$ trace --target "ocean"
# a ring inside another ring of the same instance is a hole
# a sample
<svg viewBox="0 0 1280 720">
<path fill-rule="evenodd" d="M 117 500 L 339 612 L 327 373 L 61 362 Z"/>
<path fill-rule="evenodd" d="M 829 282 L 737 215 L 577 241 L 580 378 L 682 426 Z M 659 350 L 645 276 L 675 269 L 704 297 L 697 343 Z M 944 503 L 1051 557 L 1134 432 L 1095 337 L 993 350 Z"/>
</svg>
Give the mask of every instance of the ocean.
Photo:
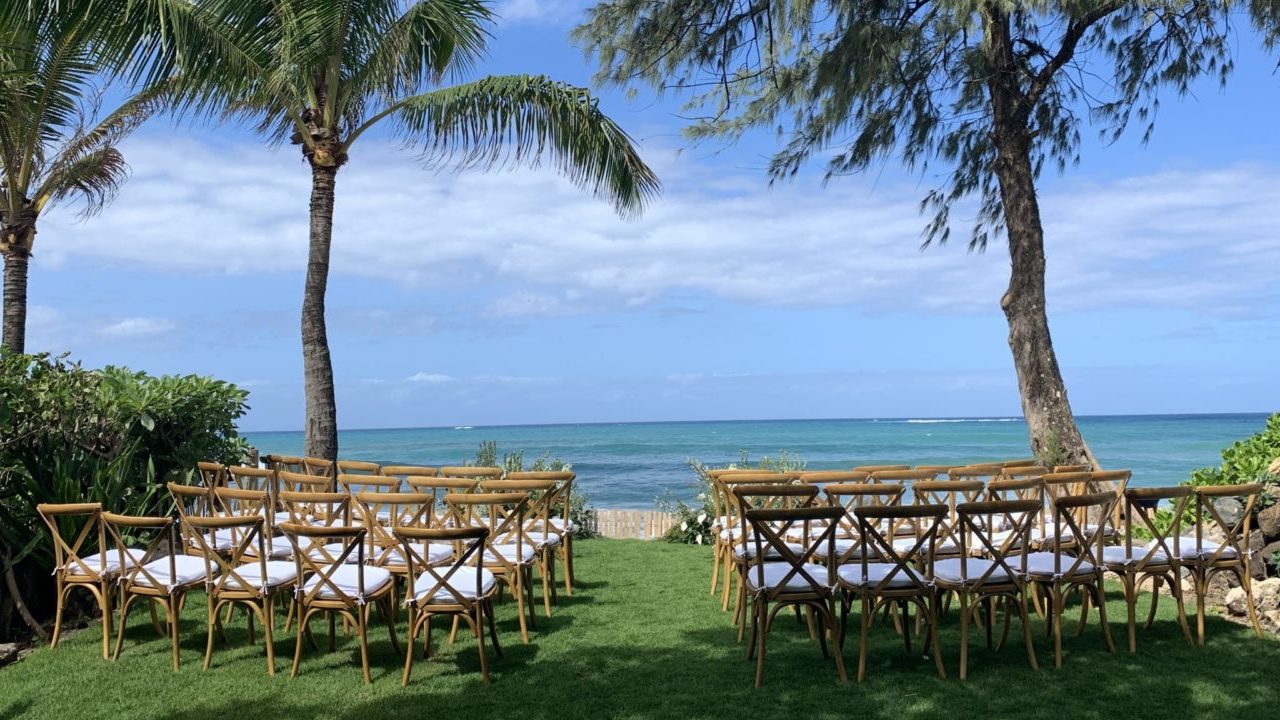
<svg viewBox="0 0 1280 720">
<path fill-rule="evenodd" d="M 737 461 L 745 450 L 752 461 L 786 452 L 805 460 L 810 469 L 839 469 L 871 463 L 954 464 L 1030 456 L 1025 424 L 1020 418 L 784 420 L 618 423 L 349 430 L 340 432 L 340 457 L 389 464 L 451 465 L 473 460 L 481 441 L 496 441 L 499 454 L 522 450 L 527 462 L 545 453 L 570 463 L 578 478 L 575 486 L 598 508 L 652 509 L 660 495 L 689 498 L 695 493 L 695 476 L 688 464 L 690 458 L 715 466 Z M 1221 449 L 1263 428 L 1266 414 L 1084 416 L 1077 423 L 1098 460 L 1107 469 L 1132 469 L 1134 485 L 1150 486 L 1181 483 L 1194 468 L 1218 464 Z M 248 440 L 263 453 L 302 454 L 302 432 L 245 432 Z"/>
</svg>

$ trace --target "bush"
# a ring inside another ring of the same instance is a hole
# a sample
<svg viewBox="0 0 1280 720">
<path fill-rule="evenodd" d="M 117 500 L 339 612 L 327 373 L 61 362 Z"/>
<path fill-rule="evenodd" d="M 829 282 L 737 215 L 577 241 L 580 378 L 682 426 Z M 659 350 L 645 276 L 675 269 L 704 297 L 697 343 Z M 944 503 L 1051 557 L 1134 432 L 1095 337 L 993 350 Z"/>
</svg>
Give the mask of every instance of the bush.
<svg viewBox="0 0 1280 720">
<path fill-rule="evenodd" d="M 571 465 L 561 459 L 552 457 L 549 451 L 545 452 L 526 467 L 523 448 L 500 456 L 496 441 L 489 440 L 480 444 L 472 464 L 479 467 L 501 467 L 505 473 L 527 471 L 571 471 Z M 570 498 L 569 518 L 574 527 L 573 535 L 575 539 L 591 538 L 595 536 L 594 523 L 595 510 L 576 483 Z"/>
<path fill-rule="evenodd" d="M 189 473 L 198 459 L 238 462 L 247 446 L 236 433 L 234 422 L 244 414 L 246 393 L 233 385 L 195 376 L 158 378 L 120 368 L 87 370 L 61 356 L 0 353 L 0 496 L 0 565 L 5 575 L 6 598 L 0 604 L 0 639 L 8 636 L 10 606 L 22 603 L 38 621 L 47 618 L 53 610 L 52 583 L 47 580 L 53 561 L 53 544 L 35 509 L 40 503 L 99 502 L 116 513 L 142 514 L 163 511 L 167 501 L 162 489 L 163 481 Z M 76 533 L 79 528 L 67 526 L 62 531 Z M 97 552 L 97 547 L 85 547 L 84 553 Z M 14 586 L 23 594 L 13 598 Z"/>
<path fill-rule="evenodd" d="M 685 544 L 712 544 L 711 530 L 716 514 L 713 490 L 710 480 L 709 471 L 717 469 L 756 469 L 774 472 L 791 472 L 805 469 L 808 463 L 798 456 L 785 450 L 781 451 L 777 457 L 764 456 L 753 466 L 750 461 L 748 451 L 742 450 L 738 463 L 732 463 L 722 468 L 708 467 L 697 459 L 689 458 L 687 462 L 697 477 L 695 499 L 692 505 L 669 494 L 656 500 L 659 510 L 673 515 L 673 525 L 663 537 L 667 542 Z"/>
</svg>

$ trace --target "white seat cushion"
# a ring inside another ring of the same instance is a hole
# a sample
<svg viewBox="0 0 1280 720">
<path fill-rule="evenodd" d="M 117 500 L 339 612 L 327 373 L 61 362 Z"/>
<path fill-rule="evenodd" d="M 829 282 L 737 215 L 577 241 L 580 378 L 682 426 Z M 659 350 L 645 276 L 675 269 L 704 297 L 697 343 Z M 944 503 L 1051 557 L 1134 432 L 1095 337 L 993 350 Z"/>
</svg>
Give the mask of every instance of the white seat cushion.
<svg viewBox="0 0 1280 720">
<path fill-rule="evenodd" d="M 897 566 L 892 563 L 868 563 L 865 582 L 863 578 L 863 567 L 860 562 L 843 564 L 837 568 L 837 574 L 841 582 L 846 585 L 858 588 L 873 588 L 880 584 Z M 907 588 L 914 587 L 918 584 L 904 571 L 900 571 L 890 579 L 887 588 Z M 924 581 L 923 573 L 916 569 L 916 575 L 920 582 Z"/>
<path fill-rule="evenodd" d="M 208 547 L 214 551 L 220 553 L 228 553 L 232 551 L 236 544 L 229 529 L 220 531 L 213 531 L 204 535 Z M 191 546 L 197 548 L 201 547 L 197 538 L 191 538 L 190 543 Z"/>
<path fill-rule="evenodd" d="M 1027 571 L 1028 575 L 1038 578 L 1052 577 L 1056 575 L 1055 570 L 1055 556 L 1053 552 L 1034 552 L 1027 555 Z M 1065 574 L 1070 571 L 1076 562 L 1075 558 L 1063 554 L 1060 561 L 1061 573 Z M 1095 565 L 1084 560 L 1075 570 L 1075 575 L 1085 575 L 1092 574 L 1095 570 Z M 1012 567 L 1019 567 L 1013 562 L 1009 562 Z"/>
<path fill-rule="evenodd" d="M 1132 550 L 1132 554 L 1125 546 L 1104 546 L 1102 554 L 1103 563 L 1110 566 L 1129 565 L 1135 565 L 1147 558 L 1149 547 L 1136 546 Z M 1167 564 L 1169 557 L 1162 551 L 1157 551 L 1147 562 L 1148 566 Z"/>
<path fill-rule="evenodd" d="M 959 553 L 959 546 L 956 541 L 949 539 L 938 541 L 935 540 L 934 555 L 951 554 Z M 903 553 L 909 552 L 915 545 L 918 540 L 914 537 L 894 539 L 893 544 L 894 552 Z M 927 543 L 920 547 L 920 551 L 927 551 Z"/>
<path fill-rule="evenodd" d="M 786 585 L 782 586 L 783 579 L 794 567 L 788 562 L 764 562 L 763 567 L 764 585 L 757 587 L 759 573 L 758 566 L 753 566 L 746 568 L 747 586 L 752 589 L 774 589 L 780 586 L 789 591 L 803 592 L 813 590 L 811 582 L 798 572 L 786 581 Z M 808 563 L 803 566 L 805 570 L 812 578 L 825 587 L 831 587 L 832 579 L 829 574 L 826 566 Z"/>
<path fill-rule="evenodd" d="M 308 554 L 311 559 L 316 562 L 327 563 L 339 557 L 347 545 L 342 542 L 333 542 L 323 546 L 324 552 L 317 548 L 311 550 Z M 355 564 L 359 562 L 359 553 L 358 549 L 353 549 L 350 555 L 347 556 L 344 561 L 345 564 Z"/>
<path fill-rule="evenodd" d="M 741 544 L 734 545 L 734 555 L 739 558 L 755 558 L 757 550 L 755 542 L 749 542 L 744 546 Z M 781 558 L 781 555 L 777 549 L 766 543 L 762 543 L 766 559 L 774 559 Z M 802 544 L 787 542 L 786 546 L 798 557 L 804 554 L 805 548 Z"/>
<path fill-rule="evenodd" d="M 494 589 L 496 582 L 495 576 L 488 569 L 466 566 L 457 569 L 447 580 L 449 587 L 441 586 L 431 597 L 426 594 L 440 582 L 437 578 L 426 572 L 419 575 L 414 584 L 415 599 L 420 603 L 425 602 L 443 604 L 457 603 L 457 598 L 449 588 L 456 590 L 465 599 L 474 599 L 488 595 Z M 449 570 L 443 568 L 436 572 L 443 578 Z M 479 572 L 480 594 L 476 594 L 477 574 Z"/>
<path fill-rule="evenodd" d="M 111 575 L 117 573 L 120 569 L 120 552 L 116 549 L 112 549 L 104 553 L 98 553 L 81 557 L 79 563 L 70 560 L 58 569 L 73 575 L 83 575 L 86 568 L 101 575 Z M 143 558 L 144 553 L 143 549 L 127 549 L 125 553 L 125 567 L 132 567 Z"/>
<path fill-rule="evenodd" d="M 1178 538 L 1170 538 L 1166 540 L 1166 544 L 1181 560 L 1210 559 L 1217 553 L 1221 546 L 1221 542 L 1217 540 L 1210 540 L 1202 538 L 1198 550 L 1195 537 L 1182 536 Z M 1234 547 L 1227 546 L 1217 558 L 1223 560 L 1235 559 L 1239 554 Z M 1153 540 L 1148 546 L 1155 544 Z"/>
<path fill-rule="evenodd" d="M 936 580 L 946 582 L 958 584 L 970 584 L 975 582 L 984 575 L 991 566 L 996 564 L 994 561 L 980 558 L 970 558 L 966 560 L 965 570 L 962 574 L 961 558 L 940 560 L 935 563 L 934 575 Z M 998 567 L 991 575 L 984 580 L 984 584 L 999 584 L 1011 582 L 1011 578 L 1003 567 Z M 1021 562 L 1010 560 L 1009 567 L 1015 567 L 1015 562 Z"/>
<path fill-rule="evenodd" d="M 386 569 L 374 566 L 360 566 L 353 564 L 343 564 L 335 569 L 329 579 L 348 597 L 358 600 L 376 593 L 391 582 L 392 576 Z M 313 574 L 304 585 L 304 592 L 309 593 L 320 585 L 318 597 L 324 599 L 338 599 L 338 595 L 328 583 L 322 583 L 319 576 Z M 363 570 L 364 586 L 360 588 L 359 579 L 361 569 Z"/>
<path fill-rule="evenodd" d="M 566 521 L 565 519 L 556 517 L 554 518 L 550 518 L 549 522 L 553 530 L 564 533 L 566 529 L 566 523 L 568 532 L 572 533 L 578 529 L 578 526 L 571 520 Z"/>
<path fill-rule="evenodd" d="M 287 558 L 292 556 L 293 548 L 288 538 L 283 536 L 272 538 L 266 546 L 266 551 L 269 559 L 280 559 Z M 251 557 L 256 556 L 257 546 L 256 541 L 247 549 L 245 555 Z"/>
<path fill-rule="evenodd" d="M 837 559 L 846 562 L 861 560 L 861 554 L 859 550 L 863 546 L 859 538 L 839 537 L 834 539 L 834 551 Z M 820 559 L 825 558 L 827 545 L 823 543 L 816 550 L 814 557 Z M 878 558 L 879 554 L 872 548 L 866 548 Z"/>
<path fill-rule="evenodd" d="M 147 572 L 164 588 L 172 589 L 206 579 L 206 558 L 189 555 L 173 556 L 174 573 L 170 575 L 170 557 L 162 557 L 151 561 L 142 566 L 142 570 L 133 575 L 134 583 L 141 586 L 155 587 Z M 216 564 L 213 571 L 216 573 Z"/>
<path fill-rule="evenodd" d="M 484 551 L 483 558 L 483 563 L 487 565 L 499 564 L 500 559 L 512 564 L 520 564 L 532 562 L 535 555 L 535 549 L 528 543 L 521 543 L 518 555 L 516 543 L 494 545 Z"/>
<path fill-rule="evenodd" d="M 556 533 L 546 533 L 539 531 L 534 531 L 530 532 L 526 532 L 526 543 L 532 542 L 538 550 L 545 547 L 558 546 L 561 542 L 561 535 Z"/>
<path fill-rule="evenodd" d="M 450 544 L 436 543 L 426 545 L 426 554 L 423 555 L 423 545 L 415 545 L 413 549 L 417 555 L 414 563 L 420 563 L 424 558 L 431 566 L 451 560 L 453 556 L 453 548 Z M 374 557 L 368 558 L 372 561 L 376 559 L 379 565 L 394 567 L 407 567 L 407 561 L 403 548 L 398 546 L 390 548 L 380 549 Z"/>
<path fill-rule="evenodd" d="M 224 588 L 238 590 L 256 590 L 262 592 L 296 581 L 297 573 L 296 563 L 289 561 L 266 561 L 266 571 L 264 576 L 261 563 L 251 562 L 240 565 L 235 568 L 235 575 L 226 575 Z M 242 579 L 252 587 L 246 588 L 238 577 Z"/>
<path fill-rule="evenodd" d="M 281 511 L 279 512 L 275 512 L 273 516 L 273 521 L 275 525 L 288 522 L 293 522 L 290 511 Z"/>
</svg>

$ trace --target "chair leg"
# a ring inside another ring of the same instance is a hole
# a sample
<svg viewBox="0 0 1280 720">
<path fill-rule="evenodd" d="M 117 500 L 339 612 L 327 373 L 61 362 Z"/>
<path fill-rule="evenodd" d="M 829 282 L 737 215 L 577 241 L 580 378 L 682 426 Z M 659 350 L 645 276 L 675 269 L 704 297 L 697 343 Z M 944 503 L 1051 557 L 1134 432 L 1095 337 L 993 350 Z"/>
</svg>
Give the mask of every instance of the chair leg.
<svg viewBox="0 0 1280 720">
<path fill-rule="evenodd" d="M 1122 585 L 1125 595 L 1127 618 L 1128 646 L 1130 654 L 1136 652 L 1136 614 L 1137 592 L 1137 579 L 1127 572 L 1122 577 Z"/>
<path fill-rule="evenodd" d="M 104 581 L 101 585 L 99 590 L 100 594 L 99 600 L 102 616 L 102 654 L 104 659 L 108 659 L 110 655 L 110 643 L 112 612 L 112 598 L 111 587 L 108 582 Z"/>
<path fill-rule="evenodd" d="M 408 684 L 411 674 L 413 660 L 416 653 L 416 642 L 417 632 L 419 628 L 415 612 L 414 605 L 411 600 L 409 605 L 408 614 L 408 627 L 406 644 L 405 663 L 402 678 L 402 687 Z"/>
<path fill-rule="evenodd" d="M 129 608 L 137 596 L 126 596 L 121 603 L 120 614 L 120 619 L 115 647 L 113 653 L 112 660 L 117 660 L 121 652 L 125 632 L 127 625 L 127 617 Z"/>
<path fill-rule="evenodd" d="M 1240 581 L 1240 585 L 1245 589 L 1248 615 L 1254 630 L 1257 638 L 1260 639 L 1264 637 L 1262 628 L 1259 621 L 1256 607 L 1253 598 L 1251 584 L 1252 586 L 1252 579 L 1247 567 L 1236 570 Z"/>
<path fill-rule="evenodd" d="M 364 684 L 371 684 L 371 678 L 368 655 L 367 626 L 370 606 L 357 607 L 356 617 L 361 657 L 362 671 L 362 675 Z"/>
<path fill-rule="evenodd" d="M 516 585 L 512 593 L 515 597 L 517 607 L 522 644 L 528 645 L 528 628 L 525 611 L 525 595 L 521 579 L 522 572 L 518 567 L 513 573 Z"/>
<path fill-rule="evenodd" d="M 1178 613 L 1178 620 L 1188 644 L 1194 645 L 1195 643 L 1191 633 L 1186 613 L 1180 570 L 1174 570 L 1171 575 L 1178 581 L 1171 583 L 1171 588 L 1173 592 Z"/>
<path fill-rule="evenodd" d="M 574 573 L 574 560 L 573 537 L 566 527 L 566 531 L 563 536 L 564 540 L 565 581 L 566 595 L 572 598 L 573 592 L 573 585 L 576 581 L 576 577 Z"/>
<path fill-rule="evenodd" d="M 1026 593 L 1025 588 L 1019 595 L 1019 599 L 1018 608 L 1024 632 L 1024 641 L 1029 662 L 1033 670 L 1039 669 L 1035 654 L 1030 625 Z M 1010 602 L 1014 602 L 1011 597 Z"/>
<path fill-rule="evenodd" d="M 299 668 L 304 636 L 308 632 L 309 622 L 313 612 L 305 608 L 302 604 L 298 604 L 296 608 L 297 612 L 297 633 L 296 637 L 294 658 L 290 674 L 291 677 L 296 677 L 298 673 Z"/>
<path fill-rule="evenodd" d="M 970 620 L 969 601 L 969 597 L 967 592 L 962 591 L 959 593 L 960 609 L 960 667 L 959 676 L 961 680 L 967 680 L 968 644 L 968 636 Z"/>
<path fill-rule="evenodd" d="M 212 597 L 207 604 L 207 611 L 206 615 L 207 625 L 207 634 L 206 649 L 202 669 L 206 671 L 210 668 L 214 644 L 214 637 L 215 629 L 218 623 L 217 613 L 220 608 Z"/>
<path fill-rule="evenodd" d="M 178 672 L 180 665 L 179 634 L 179 625 L 177 613 L 177 603 L 176 599 L 171 597 L 164 605 L 169 625 L 169 632 L 171 640 L 172 649 L 173 671 Z"/>
<path fill-rule="evenodd" d="M 860 628 L 859 657 L 857 675 L 857 682 L 862 682 L 866 675 L 868 648 L 868 636 L 870 631 L 872 618 L 872 609 L 867 595 L 861 595 L 860 600 Z"/>
<path fill-rule="evenodd" d="M 264 641 L 267 659 L 268 674 L 273 677 L 276 673 L 274 650 L 274 639 L 273 635 L 274 625 L 274 596 L 269 594 L 264 598 L 263 605 L 264 610 L 263 627 Z"/>
<path fill-rule="evenodd" d="M 488 685 L 490 682 L 489 669 L 484 640 L 485 634 L 482 622 L 482 605 L 478 601 L 474 606 L 475 617 L 474 618 L 475 631 L 480 661 L 483 684 Z"/>
<path fill-rule="evenodd" d="M 1060 585 L 1056 584 L 1052 587 L 1053 600 L 1052 615 L 1051 619 L 1054 645 L 1054 662 L 1056 668 L 1061 668 L 1062 664 L 1062 617 L 1064 610 L 1064 594 Z"/>
<path fill-rule="evenodd" d="M 57 594 L 55 616 L 55 623 L 50 644 L 51 648 L 57 648 L 60 637 L 66 593 L 69 588 L 64 585 L 61 577 L 58 577 L 56 590 Z"/>
<path fill-rule="evenodd" d="M 731 558 L 733 553 L 726 553 L 724 573 L 724 581 L 721 602 L 721 611 L 728 611 L 728 607 L 732 580 L 737 573 Z M 738 582 L 741 583 L 741 577 Z"/>
<path fill-rule="evenodd" d="M 552 582 L 551 575 L 551 564 L 554 560 L 554 554 L 548 549 L 543 551 L 543 558 L 540 566 L 541 576 L 541 582 L 544 611 L 546 617 L 552 617 L 552 612 L 550 592 L 550 587 Z"/>
<path fill-rule="evenodd" d="M 1081 596 L 1081 613 L 1080 620 L 1077 626 L 1076 633 L 1077 638 L 1083 636 L 1086 627 L 1092 594 L 1090 591 L 1084 591 Z"/>
<path fill-rule="evenodd" d="M 839 639 L 837 636 L 837 624 L 835 614 L 835 599 L 833 595 L 828 601 L 826 605 L 826 617 L 824 621 L 827 626 L 827 630 L 835 657 L 836 665 L 841 684 L 847 682 L 847 673 L 843 660 Z"/>
<path fill-rule="evenodd" d="M 431 649 L 432 625 L 434 616 L 428 612 L 421 621 L 424 627 L 424 643 L 422 656 L 425 660 L 430 657 Z M 456 618 L 454 618 L 449 642 L 452 643 L 456 633 L 458 622 Z"/>
<path fill-rule="evenodd" d="M 928 630 L 936 668 L 940 679 L 946 679 L 946 673 L 941 651 L 937 620 L 938 620 L 937 595 L 932 595 L 924 600 L 928 615 Z"/>
<path fill-rule="evenodd" d="M 713 548 L 713 562 L 709 595 L 714 596 L 717 588 L 719 576 L 719 570 L 722 552 L 721 545 L 717 539 Z"/>
<path fill-rule="evenodd" d="M 1106 592 L 1103 579 L 1100 576 L 1092 587 L 1093 593 L 1096 593 L 1096 601 L 1099 617 L 1099 621 L 1102 628 L 1105 645 L 1109 653 L 1115 653 L 1115 644 L 1110 629 L 1106 613 Z M 1084 595 L 1086 602 L 1090 595 L 1087 591 Z"/>
<path fill-rule="evenodd" d="M 764 667 L 766 651 L 766 641 L 768 633 L 767 604 L 762 597 L 756 601 L 759 644 L 756 661 L 755 687 L 759 688 L 763 686 Z"/>
<path fill-rule="evenodd" d="M 248 641 L 250 645 L 255 644 L 255 632 L 254 613 L 251 607 L 246 606 L 246 617 L 248 637 Z"/>
<path fill-rule="evenodd" d="M 484 599 L 484 609 L 490 635 L 492 645 L 496 656 L 500 658 L 504 657 L 504 653 L 501 647 L 496 629 L 493 605 L 491 599 Z"/>
<path fill-rule="evenodd" d="M 1197 606 L 1197 641 L 1200 646 L 1205 645 L 1205 607 L 1208 588 L 1208 573 L 1197 570 L 1194 574 Z"/>
<path fill-rule="evenodd" d="M 1157 612 L 1158 604 L 1160 596 L 1160 590 L 1163 584 L 1163 579 L 1159 577 L 1154 577 L 1151 598 L 1151 603 L 1147 620 L 1144 628 L 1148 630 L 1153 627 Z"/>
</svg>

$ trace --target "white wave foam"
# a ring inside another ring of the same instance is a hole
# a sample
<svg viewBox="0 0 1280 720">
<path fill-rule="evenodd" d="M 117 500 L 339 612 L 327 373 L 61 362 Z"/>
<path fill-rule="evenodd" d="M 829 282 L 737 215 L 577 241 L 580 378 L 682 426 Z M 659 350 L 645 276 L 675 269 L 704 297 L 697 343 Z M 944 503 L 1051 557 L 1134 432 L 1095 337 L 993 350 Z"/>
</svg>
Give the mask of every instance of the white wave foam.
<svg viewBox="0 0 1280 720">
<path fill-rule="evenodd" d="M 931 424 L 954 423 L 967 423 L 974 422 L 978 423 L 993 422 L 1018 422 L 1021 418 L 979 418 L 975 419 L 909 419 L 900 421 L 911 424 Z"/>
</svg>

